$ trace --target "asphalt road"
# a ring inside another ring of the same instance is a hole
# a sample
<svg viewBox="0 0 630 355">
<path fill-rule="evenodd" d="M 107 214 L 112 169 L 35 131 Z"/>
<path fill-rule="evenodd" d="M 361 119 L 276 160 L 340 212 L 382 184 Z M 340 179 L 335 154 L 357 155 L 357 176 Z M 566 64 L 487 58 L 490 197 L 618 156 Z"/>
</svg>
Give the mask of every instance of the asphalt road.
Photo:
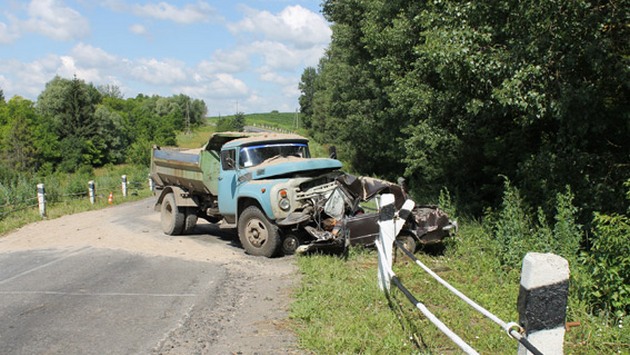
<svg viewBox="0 0 630 355">
<path fill-rule="evenodd" d="M 173 326 L 193 307 L 214 302 L 213 296 L 226 274 L 223 269 L 212 263 L 194 262 L 165 257 L 148 257 L 120 251 L 100 250 L 88 247 L 70 251 L 27 251 L 0 255 L 0 354 L 39 354 L 56 353 L 97 354 L 101 353 L 131 354 L 146 353 L 156 347 Z"/>
<path fill-rule="evenodd" d="M 285 324 L 291 289 L 296 272 L 292 257 L 270 259 L 246 255 L 240 247 L 232 242 L 231 234 L 207 223 L 199 223 L 192 235 L 172 237 L 161 233 L 158 212 L 153 211 L 154 198 L 141 201 L 35 223 L 0 238 L 0 354 L 276 354 L 297 353 L 294 336 Z"/>
</svg>

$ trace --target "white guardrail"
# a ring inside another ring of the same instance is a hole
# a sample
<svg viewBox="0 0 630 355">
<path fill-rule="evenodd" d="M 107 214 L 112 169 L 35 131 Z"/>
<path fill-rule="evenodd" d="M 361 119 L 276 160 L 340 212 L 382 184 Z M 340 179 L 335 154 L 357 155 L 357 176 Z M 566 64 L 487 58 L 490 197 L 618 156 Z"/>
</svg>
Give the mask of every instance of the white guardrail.
<svg viewBox="0 0 630 355">
<path fill-rule="evenodd" d="M 519 342 L 518 354 L 562 354 L 568 292 L 569 267 L 566 260 L 554 254 L 528 253 L 524 258 L 521 276 L 521 285 L 518 301 L 520 323 L 504 321 L 469 298 L 444 280 L 419 260 L 399 242 L 395 240 L 414 205 L 413 201 L 407 200 L 400 211 L 396 211 L 394 205 L 394 195 L 385 193 L 381 198 L 379 220 L 380 234 L 376 244 L 378 255 L 378 285 L 389 298 L 392 282 L 419 311 L 463 351 L 468 354 L 479 354 L 475 350 L 434 315 L 430 311 L 426 306 L 416 299 L 402 283 L 392 270 L 394 245 L 426 272 L 459 298 L 504 329 L 508 335 Z"/>
</svg>

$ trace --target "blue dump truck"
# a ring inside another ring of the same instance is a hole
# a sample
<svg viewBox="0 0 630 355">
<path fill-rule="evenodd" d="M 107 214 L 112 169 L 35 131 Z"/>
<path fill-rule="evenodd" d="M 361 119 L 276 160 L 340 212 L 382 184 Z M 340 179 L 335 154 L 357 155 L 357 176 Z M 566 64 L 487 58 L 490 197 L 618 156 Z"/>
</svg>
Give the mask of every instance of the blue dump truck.
<svg viewBox="0 0 630 355">
<path fill-rule="evenodd" d="M 393 192 L 402 206 L 406 195 L 400 186 L 376 179 L 356 178 L 341 171 L 342 163 L 335 159 L 311 157 L 307 138 L 292 134 L 231 132 L 214 133 L 201 149 L 153 148 L 151 162 L 151 176 L 159 192 L 155 208 L 160 212 L 163 231 L 170 236 L 191 233 L 199 217 L 214 223 L 221 222 L 221 227 L 236 228 L 240 242 L 248 254 L 269 257 L 291 253 L 312 248 L 346 246 L 353 244 L 371 244 L 378 233 L 375 214 L 365 214 L 360 203 L 382 192 Z M 437 229 L 423 227 L 433 235 L 417 235 L 417 221 L 410 218 L 405 238 L 413 250 L 418 242 L 439 242 L 446 236 L 453 225 L 436 207 L 433 220 L 443 223 Z"/>
</svg>

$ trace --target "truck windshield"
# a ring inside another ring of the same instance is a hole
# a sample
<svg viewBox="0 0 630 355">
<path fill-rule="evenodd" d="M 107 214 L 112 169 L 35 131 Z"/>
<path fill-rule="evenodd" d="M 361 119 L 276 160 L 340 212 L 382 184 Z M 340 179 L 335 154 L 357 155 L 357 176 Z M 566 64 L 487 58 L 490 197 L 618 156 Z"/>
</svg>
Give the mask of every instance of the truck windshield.
<svg viewBox="0 0 630 355">
<path fill-rule="evenodd" d="M 239 167 L 251 167 L 260 164 L 266 160 L 277 157 L 285 157 L 292 156 L 304 158 L 310 158 L 310 155 L 307 144 L 303 143 L 276 143 L 272 144 L 258 145 L 253 146 L 241 147 L 239 155 Z"/>
</svg>

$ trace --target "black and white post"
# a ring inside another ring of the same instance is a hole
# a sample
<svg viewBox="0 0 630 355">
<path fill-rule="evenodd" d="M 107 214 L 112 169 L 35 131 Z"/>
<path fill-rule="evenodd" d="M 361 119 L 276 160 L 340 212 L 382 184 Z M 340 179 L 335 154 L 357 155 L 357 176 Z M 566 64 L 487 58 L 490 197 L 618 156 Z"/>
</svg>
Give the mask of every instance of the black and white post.
<svg viewBox="0 0 630 355">
<path fill-rule="evenodd" d="M 404 224 L 415 204 L 412 200 L 406 200 L 400 211 L 396 211 L 395 202 L 395 198 L 393 194 L 382 194 L 379 206 L 379 237 L 375 242 L 378 253 L 378 280 L 379 288 L 389 294 L 391 283 L 391 273 L 393 261 L 393 253 L 394 241 Z"/>
<path fill-rule="evenodd" d="M 122 175 L 122 193 L 123 197 L 127 197 L 128 195 L 128 190 L 127 175 Z"/>
<path fill-rule="evenodd" d="M 527 340 L 544 354 L 563 354 L 563 344 L 568 296 L 569 280 L 569 266 L 567 260 L 557 255 L 548 253 L 532 253 L 527 254 L 523 261 L 520 290 L 518 298 L 518 307 L 520 323 L 525 328 Z M 518 355 L 524 355 L 530 354 L 523 345 L 519 345 Z"/>
<path fill-rule="evenodd" d="M 41 217 L 44 218 L 46 217 L 46 206 L 45 191 L 44 184 L 40 182 L 37 186 L 37 195 L 39 208 L 39 212 Z"/>
<path fill-rule="evenodd" d="M 88 186 L 89 198 L 91 204 L 95 204 L 95 184 L 93 180 L 91 180 L 88 182 Z"/>
</svg>

